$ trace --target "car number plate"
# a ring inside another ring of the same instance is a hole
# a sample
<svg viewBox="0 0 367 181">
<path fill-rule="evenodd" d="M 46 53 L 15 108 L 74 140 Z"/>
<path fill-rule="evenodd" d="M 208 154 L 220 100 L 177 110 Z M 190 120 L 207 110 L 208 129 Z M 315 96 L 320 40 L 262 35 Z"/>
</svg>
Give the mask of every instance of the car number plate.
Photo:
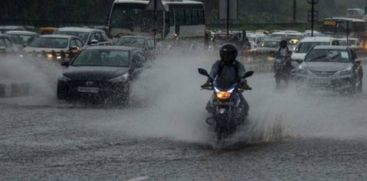
<svg viewBox="0 0 367 181">
<path fill-rule="evenodd" d="M 99 92 L 99 88 L 95 87 L 79 87 L 77 88 L 78 92 L 87 93 L 98 93 Z"/>
<path fill-rule="evenodd" d="M 313 83 L 320 84 L 328 84 L 329 82 L 329 80 L 325 79 L 317 79 L 313 81 L 315 82 Z"/>
</svg>

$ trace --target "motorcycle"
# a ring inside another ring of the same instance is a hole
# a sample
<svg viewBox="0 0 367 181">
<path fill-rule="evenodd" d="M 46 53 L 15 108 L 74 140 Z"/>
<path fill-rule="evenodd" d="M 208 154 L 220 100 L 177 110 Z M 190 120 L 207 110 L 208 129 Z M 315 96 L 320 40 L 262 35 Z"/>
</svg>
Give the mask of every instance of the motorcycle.
<svg viewBox="0 0 367 181">
<path fill-rule="evenodd" d="M 290 57 L 286 56 L 287 57 L 281 56 L 277 56 L 274 62 L 273 69 L 274 69 L 276 86 L 279 87 L 282 80 L 284 81 L 286 85 L 287 85 L 290 78 L 291 77 L 292 65 L 290 61 Z"/>
<path fill-rule="evenodd" d="M 236 128 L 244 122 L 248 114 L 249 107 L 248 106 L 241 94 L 244 90 L 240 86 L 239 82 L 233 84 L 227 88 L 220 88 L 221 86 L 212 78 L 210 76 L 206 70 L 199 68 L 199 74 L 206 76 L 212 83 L 211 85 L 206 87 L 201 87 L 204 89 L 213 91 L 214 93 L 212 97 L 207 106 L 207 110 L 212 114 L 212 117 L 209 117 L 206 121 L 209 126 L 213 126 L 217 141 L 218 142 L 235 132 Z M 250 71 L 245 73 L 245 75 L 240 79 L 244 79 L 253 75 L 254 71 Z"/>
</svg>

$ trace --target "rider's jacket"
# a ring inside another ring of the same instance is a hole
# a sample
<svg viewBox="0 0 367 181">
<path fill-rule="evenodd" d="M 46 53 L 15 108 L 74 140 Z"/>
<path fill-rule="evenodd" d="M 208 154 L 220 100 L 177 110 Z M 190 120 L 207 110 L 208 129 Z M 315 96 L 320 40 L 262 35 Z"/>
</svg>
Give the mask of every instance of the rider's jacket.
<svg viewBox="0 0 367 181">
<path fill-rule="evenodd" d="M 241 79 L 245 74 L 245 69 L 243 64 L 236 60 L 232 62 L 234 63 L 229 64 L 225 64 L 223 61 L 220 60 L 216 61 L 212 67 L 210 74 L 210 76 L 219 84 L 217 85 L 221 85 L 221 88 L 227 88 L 241 80 Z"/>
</svg>

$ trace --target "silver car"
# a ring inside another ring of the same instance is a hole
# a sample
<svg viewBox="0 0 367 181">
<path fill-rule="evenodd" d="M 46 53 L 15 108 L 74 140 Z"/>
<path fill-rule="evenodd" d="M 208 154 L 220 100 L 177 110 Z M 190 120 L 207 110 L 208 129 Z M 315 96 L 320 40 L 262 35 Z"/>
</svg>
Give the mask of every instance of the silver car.
<svg viewBox="0 0 367 181">
<path fill-rule="evenodd" d="M 321 46 L 316 46 L 308 52 L 304 61 L 298 67 L 295 72 L 295 78 L 296 78 L 298 87 L 319 88 L 329 88 L 333 90 L 340 91 L 349 91 L 353 93 L 362 91 L 363 67 L 362 69 L 361 61 L 357 59 L 356 53 L 348 47 L 344 46 L 323 46 L 319 45 Z"/>
</svg>

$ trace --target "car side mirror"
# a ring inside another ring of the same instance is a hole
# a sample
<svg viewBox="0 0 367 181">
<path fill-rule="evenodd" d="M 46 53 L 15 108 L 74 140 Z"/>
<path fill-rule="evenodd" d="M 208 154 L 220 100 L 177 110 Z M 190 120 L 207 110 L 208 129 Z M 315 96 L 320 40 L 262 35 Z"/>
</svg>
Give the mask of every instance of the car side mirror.
<svg viewBox="0 0 367 181">
<path fill-rule="evenodd" d="M 60 65 L 67 67 L 69 67 L 70 63 L 69 61 L 64 61 L 60 63 L 62 64 Z"/>
</svg>

